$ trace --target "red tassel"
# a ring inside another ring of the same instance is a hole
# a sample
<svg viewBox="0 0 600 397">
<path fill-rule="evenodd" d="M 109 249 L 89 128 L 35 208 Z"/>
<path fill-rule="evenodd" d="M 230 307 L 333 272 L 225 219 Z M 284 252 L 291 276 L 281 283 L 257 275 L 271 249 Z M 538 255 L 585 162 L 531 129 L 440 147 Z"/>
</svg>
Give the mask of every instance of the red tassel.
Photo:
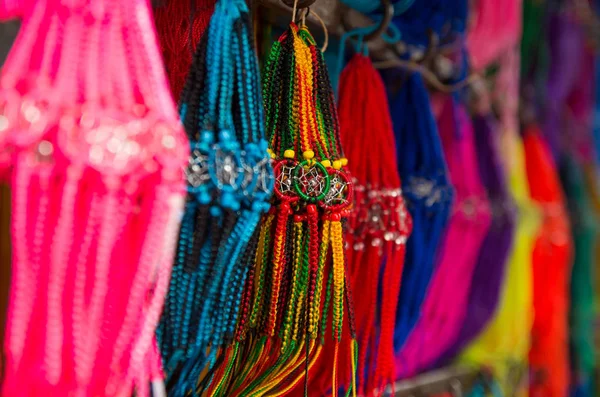
<svg viewBox="0 0 600 397">
<path fill-rule="evenodd" d="M 155 9 L 155 21 L 161 49 L 173 97 L 177 102 L 183 88 L 192 60 L 192 56 L 203 34 L 207 27 L 214 9 L 215 0 L 165 0 L 166 4 Z M 194 10 L 191 8 L 194 3 Z"/>
</svg>

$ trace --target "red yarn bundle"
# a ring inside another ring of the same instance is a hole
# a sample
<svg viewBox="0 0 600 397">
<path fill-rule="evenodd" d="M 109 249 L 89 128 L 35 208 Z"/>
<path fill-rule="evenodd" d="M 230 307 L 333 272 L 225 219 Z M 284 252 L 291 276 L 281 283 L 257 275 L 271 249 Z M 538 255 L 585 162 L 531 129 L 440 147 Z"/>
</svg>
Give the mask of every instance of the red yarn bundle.
<svg viewBox="0 0 600 397">
<path fill-rule="evenodd" d="M 173 97 L 177 101 L 185 84 L 185 80 L 191 64 L 193 54 L 210 20 L 216 0 L 164 0 L 164 3 L 155 8 L 155 22 L 161 49 Z"/>
<path fill-rule="evenodd" d="M 543 223 L 533 251 L 533 300 L 535 317 L 532 332 L 532 344 L 529 356 L 532 373 L 530 392 L 531 396 L 558 397 L 568 395 L 569 376 L 568 321 L 569 284 L 572 255 L 572 245 L 569 220 L 566 210 L 564 197 L 557 172 L 549 150 L 537 126 L 533 125 L 525 129 L 524 140 L 527 173 L 532 197 L 543 210 Z"/>
<path fill-rule="evenodd" d="M 355 185 L 355 195 L 354 210 L 347 223 L 348 232 L 346 249 L 348 272 L 355 302 L 356 329 L 359 346 L 358 365 L 358 394 L 364 396 L 381 393 L 384 387 L 394 381 L 393 333 L 404 259 L 405 243 L 412 226 L 410 216 L 405 207 L 400 188 L 401 182 L 397 169 L 394 137 L 384 84 L 368 57 L 356 54 L 349 62 L 340 77 L 339 92 L 339 114 L 342 142 Z M 350 337 L 346 335 L 342 347 L 349 350 Z M 341 368 L 349 368 L 343 372 L 350 374 L 350 362 L 345 362 Z M 323 359 L 323 364 L 328 366 L 327 359 Z M 382 299 L 378 303 L 378 293 Z"/>
</svg>

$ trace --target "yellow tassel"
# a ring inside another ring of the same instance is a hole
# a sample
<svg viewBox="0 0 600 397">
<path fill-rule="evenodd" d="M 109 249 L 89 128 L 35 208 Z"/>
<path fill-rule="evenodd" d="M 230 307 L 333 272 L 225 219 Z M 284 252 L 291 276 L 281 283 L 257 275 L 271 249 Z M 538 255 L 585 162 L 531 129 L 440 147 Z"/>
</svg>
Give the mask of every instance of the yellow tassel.
<svg viewBox="0 0 600 397">
<path fill-rule="evenodd" d="M 332 397 L 336 397 L 338 396 L 337 375 L 338 355 L 339 349 L 339 343 L 336 339 L 335 343 L 334 356 L 333 364 L 332 379 Z"/>
<path fill-rule="evenodd" d="M 351 380 L 352 384 L 352 397 L 356 397 L 356 389 L 357 391 L 356 382 L 357 370 L 356 366 L 357 366 L 356 360 L 357 354 L 357 342 L 354 338 L 351 343 L 351 366 L 352 376 Z"/>
</svg>

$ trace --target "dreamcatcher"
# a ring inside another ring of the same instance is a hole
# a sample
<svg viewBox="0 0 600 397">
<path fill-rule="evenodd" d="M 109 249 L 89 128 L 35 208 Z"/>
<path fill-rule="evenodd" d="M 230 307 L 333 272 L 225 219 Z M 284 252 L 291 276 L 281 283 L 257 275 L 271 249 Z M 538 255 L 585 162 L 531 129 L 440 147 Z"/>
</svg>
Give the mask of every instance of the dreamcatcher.
<svg viewBox="0 0 600 397">
<path fill-rule="evenodd" d="M 238 326 L 233 347 L 227 354 L 227 358 L 214 375 L 212 395 L 282 395 L 292 391 L 305 379 L 305 390 L 325 345 L 328 320 L 330 315 L 334 350 L 332 367 L 327 370 L 331 376 L 333 394 L 337 395 L 338 353 L 344 327 L 344 315 L 348 314 L 352 356 L 357 352 L 353 322 L 353 307 L 345 269 L 343 228 L 342 221 L 352 201 L 353 189 L 350 177 L 345 168 L 347 161 L 342 154 L 337 115 L 330 83 L 322 54 L 306 27 L 292 24 L 273 46 L 266 62 L 263 83 L 268 138 L 275 176 L 275 195 L 271 211 L 263 219 L 259 230 L 257 247 L 242 299 Z M 353 369 L 357 363 L 351 358 Z M 350 389 L 356 393 L 354 383 Z"/>
</svg>

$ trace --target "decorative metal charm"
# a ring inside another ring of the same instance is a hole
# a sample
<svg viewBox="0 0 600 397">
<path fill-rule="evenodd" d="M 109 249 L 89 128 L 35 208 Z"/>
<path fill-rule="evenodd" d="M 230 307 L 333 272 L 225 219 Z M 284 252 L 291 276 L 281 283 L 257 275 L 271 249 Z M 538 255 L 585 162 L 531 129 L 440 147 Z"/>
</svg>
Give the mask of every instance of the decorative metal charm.
<svg viewBox="0 0 600 397">
<path fill-rule="evenodd" d="M 314 203 L 321 201 L 325 198 L 330 189 L 330 178 L 326 168 L 320 163 L 316 162 L 311 165 L 310 166 L 308 161 L 304 161 L 297 165 L 294 171 L 294 187 L 299 196 L 306 201 Z"/>
<path fill-rule="evenodd" d="M 353 196 L 353 185 L 349 177 L 345 172 L 337 170 L 329 170 L 330 180 L 330 188 L 321 204 L 325 208 L 334 211 L 340 211 L 348 207 L 352 204 Z"/>
<path fill-rule="evenodd" d="M 300 198 L 296 193 L 294 186 L 294 172 L 298 163 L 291 160 L 281 160 L 276 163 L 274 169 L 275 181 L 274 190 L 280 200 L 287 201 L 296 201 Z"/>
<path fill-rule="evenodd" d="M 194 149 L 191 154 L 189 161 L 189 165 L 184 169 L 185 176 L 189 186 L 196 188 L 207 183 L 210 179 L 208 159 L 208 155 L 204 153 L 198 149 Z"/>
<path fill-rule="evenodd" d="M 253 172 L 256 178 L 256 184 L 255 191 L 270 195 L 273 190 L 274 178 L 272 170 L 270 164 L 270 160 L 267 158 L 262 158 L 253 168 Z"/>
<path fill-rule="evenodd" d="M 427 207 L 431 207 L 437 204 L 447 201 L 451 197 L 450 190 L 451 188 L 445 185 L 441 186 L 434 180 L 415 176 L 411 177 L 407 188 L 405 189 L 407 198 L 411 199 L 424 201 Z"/>
<path fill-rule="evenodd" d="M 239 154 L 234 151 L 222 149 L 219 145 L 214 145 L 216 146 L 212 154 L 214 157 L 214 169 L 209 168 L 213 181 L 218 188 L 218 189 L 231 192 L 242 186 L 245 175 L 244 172 Z"/>
</svg>

